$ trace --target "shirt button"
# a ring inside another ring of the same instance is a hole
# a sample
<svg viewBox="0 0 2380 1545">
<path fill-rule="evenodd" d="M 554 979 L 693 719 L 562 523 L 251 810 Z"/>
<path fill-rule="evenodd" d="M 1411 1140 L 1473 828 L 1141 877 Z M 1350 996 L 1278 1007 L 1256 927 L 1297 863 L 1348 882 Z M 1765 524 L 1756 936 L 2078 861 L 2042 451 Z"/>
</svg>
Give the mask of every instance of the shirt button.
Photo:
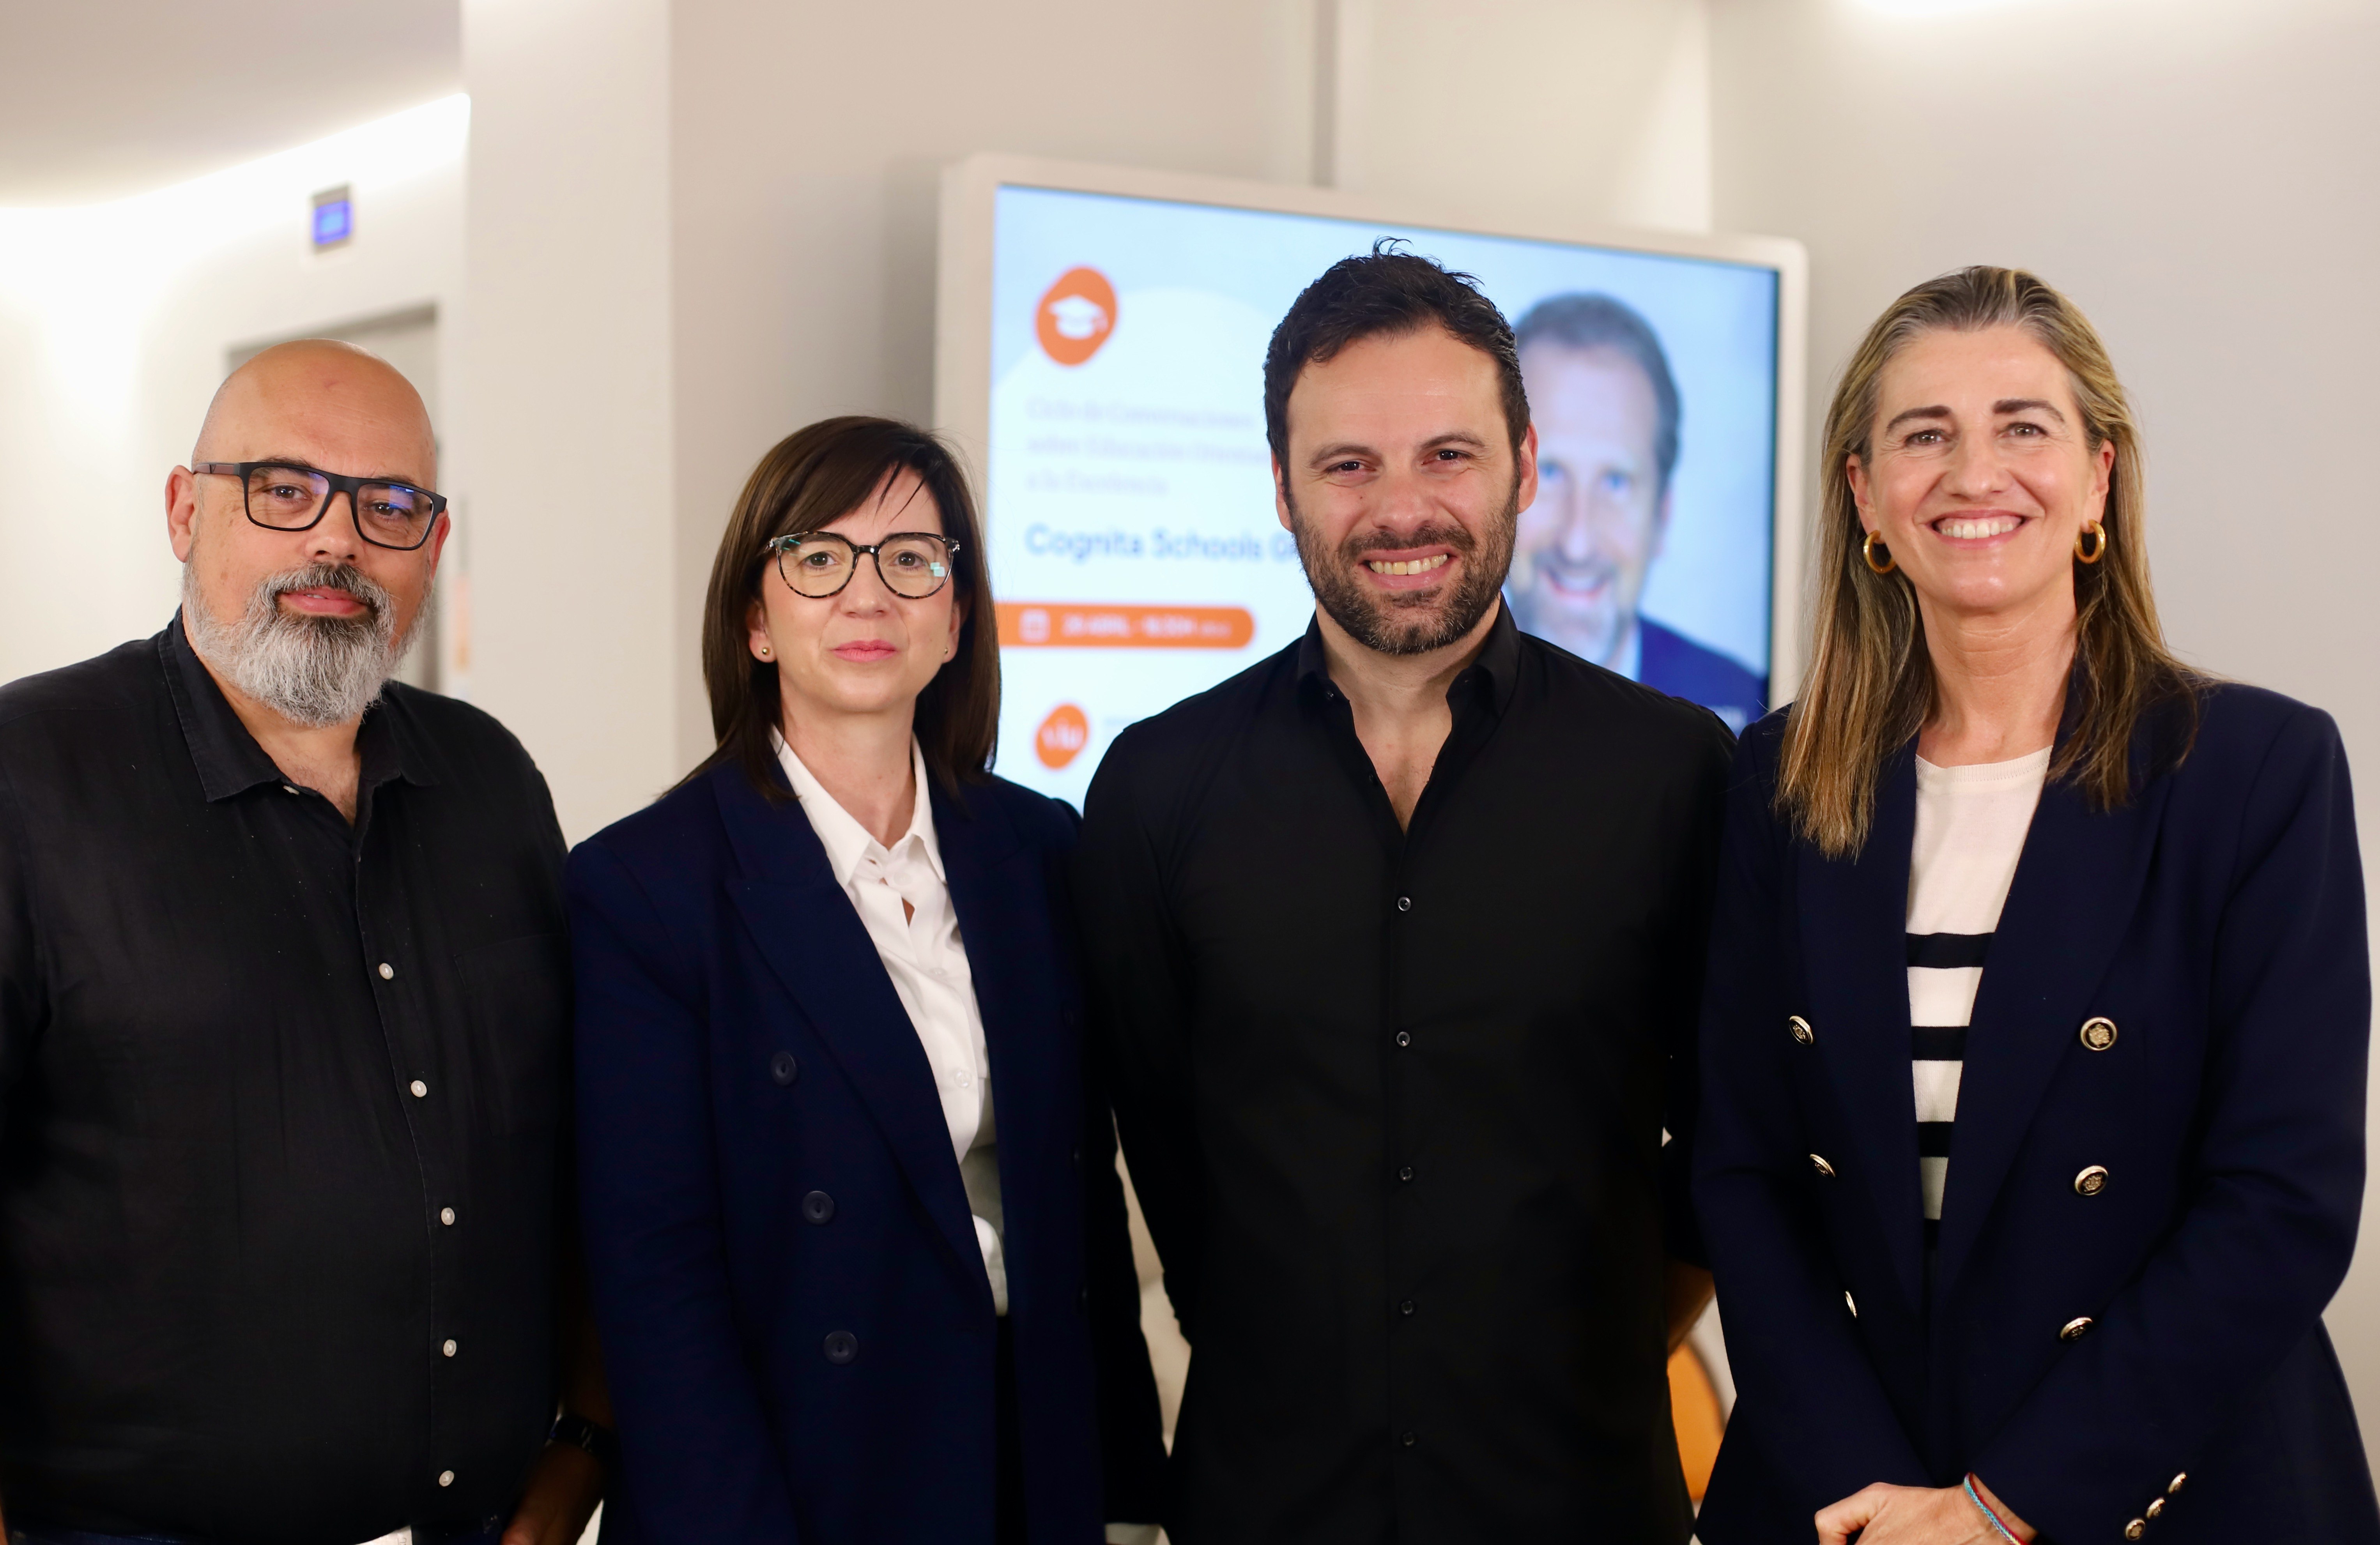
<svg viewBox="0 0 2380 1545">
<path fill-rule="evenodd" d="M 1411 1317 L 1416 1312 L 1416 1307 L 1414 1300 L 1403 1300 L 1400 1306 L 1400 1311 L 1402 1316 Z"/>
<path fill-rule="evenodd" d="M 393 965 L 384 962 L 378 966 L 378 973 L 383 981 L 393 980 L 395 973 Z"/>
<path fill-rule="evenodd" d="M 451 1358 L 456 1356 L 458 1349 L 458 1343 L 453 1339 L 447 1339 L 443 1344 L 442 1349 L 443 1356 Z"/>
<path fill-rule="evenodd" d="M 295 796 L 299 794 L 299 791 L 296 786 L 285 784 L 284 786 L 285 793 Z"/>
<path fill-rule="evenodd" d="M 1400 1168 L 1398 1172 L 1398 1179 L 1402 1182 L 1412 1182 L 1415 1172 L 1412 1166 L 1408 1165 Z"/>
<path fill-rule="evenodd" d="M 417 1079 L 411 1082 L 409 1088 L 414 1096 L 420 1098 L 426 1097 L 428 1091 L 428 1087 L 425 1081 Z"/>
<path fill-rule="evenodd" d="M 438 1485 L 443 1488 L 452 1487 L 456 1477 L 454 1471 L 449 1469 L 441 1472 L 438 1478 Z"/>
<path fill-rule="evenodd" d="M 1399 897 L 1396 903 L 1398 911 L 1402 912 L 1410 911 L 1412 905 L 1411 897 Z"/>
<path fill-rule="evenodd" d="M 1394 1035 L 1394 1044 L 1401 1048 L 1408 1047 L 1411 1044 L 1412 1038 L 1409 1032 L 1401 1031 Z"/>
<path fill-rule="evenodd" d="M 455 1224 L 456 1217 L 455 1210 L 451 1207 L 443 1208 L 440 1214 L 442 1224 L 450 1226 Z"/>
</svg>

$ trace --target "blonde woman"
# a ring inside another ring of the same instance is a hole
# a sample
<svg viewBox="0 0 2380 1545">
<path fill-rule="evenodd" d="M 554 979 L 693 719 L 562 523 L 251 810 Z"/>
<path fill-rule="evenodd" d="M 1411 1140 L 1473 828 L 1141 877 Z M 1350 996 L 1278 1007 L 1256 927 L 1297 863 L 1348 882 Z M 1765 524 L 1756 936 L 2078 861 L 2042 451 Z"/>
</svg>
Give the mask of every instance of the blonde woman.
<svg viewBox="0 0 2380 1545">
<path fill-rule="evenodd" d="M 2363 1181 L 2369 979 L 2362 879 L 2342 744 L 2327 715 L 2270 693 L 2195 676 L 2165 648 L 2149 587 L 2137 429 L 2103 344 L 2073 305 L 2032 274 L 1975 267 L 1910 290 L 1870 329 L 1828 410 L 1815 644 L 1798 703 L 1757 725 L 1742 745 L 1706 998 L 1696 1196 L 1724 1309 L 1740 1400 L 1697 1528 L 1706 1545 L 1817 1538 L 1823 1545 L 2005 1545 L 2005 1541 L 2380 1541 L 2380 1517 L 2353 1413 L 2320 1316 L 2350 1261 Z"/>
</svg>

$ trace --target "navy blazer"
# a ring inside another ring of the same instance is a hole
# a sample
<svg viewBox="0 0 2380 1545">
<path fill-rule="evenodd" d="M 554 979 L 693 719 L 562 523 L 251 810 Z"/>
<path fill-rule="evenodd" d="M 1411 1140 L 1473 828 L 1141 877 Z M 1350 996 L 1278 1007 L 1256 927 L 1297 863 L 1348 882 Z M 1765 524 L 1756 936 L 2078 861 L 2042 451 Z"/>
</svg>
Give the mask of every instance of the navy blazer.
<svg viewBox="0 0 2380 1545">
<path fill-rule="evenodd" d="M 738 766 L 721 766 L 578 846 L 567 867 L 577 986 L 577 1085 L 581 1204 L 593 1298 L 625 1456 L 625 1500 L 641 1538 L 685 1542 L 990 1542 L 994 1537 L 996 1313 L 927 1056 L 868 936 L 798 803 L 765 801 Z M 939 844 L 965 946 L 992 1066 L 1026 1515 L 1035 1545 L 1090 1545 L 1107 1518 L 1156 1519 L 1163 1458 L 1105 1102 L 1087 1095 L 1064 873 L 1076 819 L 1067 806 L 998 780 L 930 794 Z M 1102 1503 L 1102 1425 L 1114 1476 Z M 1112 1355 L 1094 1358 L 1095 1320 Z"/>
<path fill-rule="evenodd" d="M 2352 1408 L 2320 1317 L 2350 1262 L 2363 1188 L 2370 991 L 2362 884 L 2344 751 L 2328 716 L 2265 691 L 2210 687 L 2194 746 L 2172 767 L 2175 714 L 2144 728 L 2134 744 L 2137 798 L 2098 814 L 2070 782 L 2049 783 L 2034 817 L 1973 1004 L 1928 1308 L 1903 944 L 1915 802 L 1913 743 L 1883 768 L 1872 833 L 1855 860 L 1830 861 L 1793 836 L 1772 808 L 1784 715 L 1763 719 L 1739 750 L 1706 989 L 1695 1191 L 1740 1396 L 1697 1527 L 1706 1545 L 1809 1539 L 1812 1513 L 1873 1482 L 1942 1487 L 1971 1470 L 2058 1545 L 2151 1541 L 2365 1542 L 2380 1539 L 2380 1517 Z M 2118 1027 L 2114 1044 L 2096 1050 L 2078 1033 L 2095 1016 Z M 2104 1190 L 2081 1195 L 2078 1173 L 2094 1165 L 2109 1172 Z"/>
</svg>

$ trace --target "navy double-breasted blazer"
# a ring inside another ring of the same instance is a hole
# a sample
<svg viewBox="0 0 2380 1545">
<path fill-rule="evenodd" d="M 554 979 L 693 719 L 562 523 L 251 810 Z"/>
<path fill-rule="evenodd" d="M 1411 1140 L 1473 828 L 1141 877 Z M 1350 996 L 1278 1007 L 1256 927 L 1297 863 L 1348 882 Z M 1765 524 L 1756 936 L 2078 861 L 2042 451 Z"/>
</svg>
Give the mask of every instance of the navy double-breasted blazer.
<svg viewBox="0 0 2380 1545">
<path fill-rule="evenodd" d="M 733 766 L 714 769 L 577 847 L 567 868 L 577 989 L 576 1067 L 581 1207 L 594 1304 L 625 1456 L 625 1503 L 641 1539 L 688 1542 L 989 1542 L 994 1538 L 995 1308 L 931 1069 L 876 950 L 798 803 L 769 801 Z M 999 780 L 931 792 L 937 836 L 984 1023 L 994 1088 L 1026 1509 L 1034 1545 L 1090 1545 L 1106 1518 L 1155 1519 L 1163 1458 L 1105 1102 L 1087 1095 L 1063 866 L 1076 824 L 1069 807 Z"/>
<path fill-rule="evenodd" d="M 1969 1030 L 1930 1305 L 1925 1281 L 1903 935 L 1915 805 L 1913 744 L 1882 769 L 1872 832 L 1855 860 L 1829 860 L 1794 836 L 1772 808 L 1783 714 L 1756 725 L 1739 750 L 1706 999 L 1695 1192 L 1740 1396 L 1697 1527 L 1706 1545 L 1809 1539 L 1812 1513 L 1873 1482 L 1945 1487 L 1971 1470 L 2058 1545 L 2152 1541 L 2369 1542 L 2380 1523 L 2356 1420 L 2321 1318 L 2352 1256 L 2363 1182 L 2365 1075 L 2371 1007 L 2362 885 L 2343 747 L 2327 715 L 2260 689 L 2207 688 L 2195 742 L 2176 767 L 2177 715 L 2161 715 L 2135 739 L 2136 798 L 2100 813 L 2066 781 L 2045 789 L 1985 961 Z M 2096 1050 L 2079 1032 L 2095 1017 L 2113 1021 L 2116 1040 Z M 2104 1189 L 2077 1185 L 2091 1165 L 2107 1170 Z"/>
</svg>

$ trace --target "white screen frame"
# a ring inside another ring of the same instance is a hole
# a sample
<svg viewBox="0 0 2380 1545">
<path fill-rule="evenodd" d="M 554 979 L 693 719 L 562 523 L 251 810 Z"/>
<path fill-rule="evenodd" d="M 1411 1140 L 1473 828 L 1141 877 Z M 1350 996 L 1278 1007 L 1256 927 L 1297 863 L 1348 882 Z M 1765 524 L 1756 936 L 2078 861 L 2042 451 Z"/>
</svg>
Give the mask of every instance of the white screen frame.
<svg viewBox="0 0 2380 1545">
<path fill-rule="evenodd" d="M 1589 224 L 1553 225 L 1536 220 L 1488 220 L 1405 198 L 1378 198 L 1330 189 L 982 152 L 945 167 L 941 191 L 936 332 L 935 421 L 982 482 L 989 449 L 995 200 L 1001 187 L 1021 187 L 1258 211 L 1727 261 L 1769 269 L 1778 275 L 1777 404 L 1769 680 L 1773 704 L 1786 702 L 1800 682 L 1804 650 L 1807 254 L 1800 242 L 1782 237 L 1643 231 Z"/>
</svg>

